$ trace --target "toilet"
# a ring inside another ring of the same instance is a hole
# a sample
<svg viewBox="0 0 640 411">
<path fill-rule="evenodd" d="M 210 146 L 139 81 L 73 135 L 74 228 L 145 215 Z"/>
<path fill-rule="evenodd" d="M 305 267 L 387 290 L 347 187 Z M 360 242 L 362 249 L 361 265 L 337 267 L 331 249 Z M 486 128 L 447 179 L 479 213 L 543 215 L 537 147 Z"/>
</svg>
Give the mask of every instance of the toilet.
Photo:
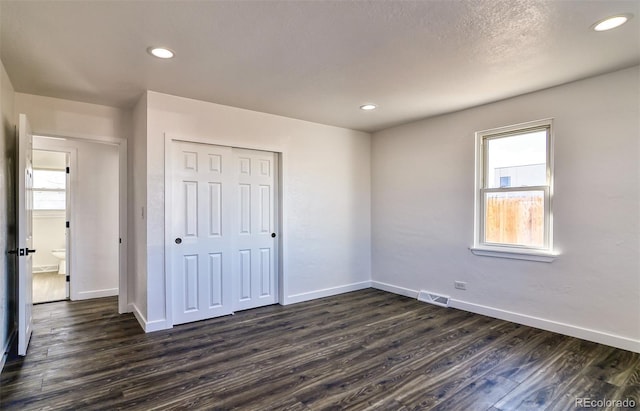
<svg viewBox="0 0 640 411">
<path fill-rule="evenodd" d="M 52 255 L 53 255 L 59 260 L 58 265 L 58 273 L 61 274 L 66 274 L 66 250 L 64 249 L 56 249 L 52 250 Z"/>
</svg>

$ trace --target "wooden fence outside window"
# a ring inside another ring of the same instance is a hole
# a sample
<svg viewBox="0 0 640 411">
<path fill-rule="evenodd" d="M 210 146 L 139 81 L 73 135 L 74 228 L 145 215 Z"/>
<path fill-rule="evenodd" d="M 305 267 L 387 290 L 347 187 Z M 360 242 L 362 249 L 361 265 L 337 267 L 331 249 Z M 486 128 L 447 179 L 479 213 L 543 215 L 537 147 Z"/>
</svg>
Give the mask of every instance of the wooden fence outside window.
<svg viewBox="0 0 640 411">
<path fill-rule="evenodd" d="M 485 241 L 488 243 L 509 244 L 540 247 L 544 247 L 544 198 L 540 196 L 522 196 L 520 197 L 489 197 L 486 202 L 485 235 Z"/>
</svg>

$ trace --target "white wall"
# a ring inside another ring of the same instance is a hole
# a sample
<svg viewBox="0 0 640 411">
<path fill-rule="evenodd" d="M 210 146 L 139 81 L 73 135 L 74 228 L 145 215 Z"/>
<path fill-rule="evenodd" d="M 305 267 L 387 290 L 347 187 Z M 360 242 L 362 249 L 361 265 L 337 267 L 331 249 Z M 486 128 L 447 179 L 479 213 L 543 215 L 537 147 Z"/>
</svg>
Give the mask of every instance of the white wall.
<svg viewBox="0 0 640 411">
<path fill-rule="evenodd" d="M 411 295 L 421 288 L 450 295 L 458 307 L 634 350 L 640 352 L 640 146 L 640 87 L 638 67 L 628 69 L 464 111 L 388 129 L 374 134 L 372 144 L 372 164 L 373 286 Z M 554 117 L 555 135 L 555 195 L 553 200 L 555 248 L 562 254 L 554 263 L 544 263 L 475 256 L 467 249 L 473 243 L 474 131 Z M 467 292 L 453 289 L 454 280 L 467 281 Z"/>
<path fill-rule="evenodd" d="M 3 65 L 0 61 L 0 202 L 0 342 L 0 371 L 3 366 L 7 357 L 7 351 L 10 338 L 14 330 L 13 321 L 16 316 L 15 295 L 16 273 L 15 257 L 7 254 L 8 250 L 16 247 L 16 235 L 11 231 L 15 229 L 15 173 L 14 90 Z"/>
<path fill-rule="evenodd" d="M 68 254 L 71 262 L 71 299 L 93 298 L 117 294 L 119 285 L 118 272 L 119 232 L 118 221 L 119 181 L 118 150 L 116 145 L 76 139 L 60 140 L 34 138 L 34 148 L 77 152 L 77 164 L 72 166 L 72 196 L 79 201 L 72 200 L 76 206 L 72 211 L 72 248 Z M 28 116 L 34 135 L 69 137 L 85 139 L 102 139 L 125 138 L 129 135 L 131 121 L 129 112 L 115 108 L 19 93 L 15 93 L 15 113 L 24 113 Z"/>
<path fill-rule="evenodd" d="M 58 265 L 59 261 L 51 252 L 55 249 L 66 249 L 65 232 L 66 214 L 64 210 L 34 210 L 32 219 L 33 241 L 33 248 L 37 251 L 33 256 L 33 268 L 34 272 L 41 271 L 57 271 L 57 268 L 51 268 Z"/>
<path fill-rule="evenodd" d="M 128 141 L 128 146 L 130 151 L 128 168 L 131 175 L 129 187 L 129 222 L 128 228 L 129 236 L 129 254 L 128 279 L 131 310 L 138 316 L 143 316 L 139 319 L 144 325 L 146 321 L 147 303 L 147 230 L 146 225 L 147 187 L 146 183 L 147 177 L 146 164 L 147 152 L 147 94 L 146 91 L 133 109 L 133 131 L 132 136 Z"/>
<path fill-rule="evenodd" d="M 290 303 L 370 286 L 370 135 L 366 133 L 156 93 L 148 92 L 147 174 L 147 317 L 148 321 L 161 323 L 166 317 L 164 251 L 164 178 L 165 134 L 173 137 L 206 139 L 213 143 L 238 147 L 261 148 L 283 153 L 283 211 L 284 215 L 282 239 L 284 243 L 284 303 Z"/>
<path fill-rule="evenodd" d="M 21 93 L 15 93 L 15 110 L 16 114 L 27 112 L 34 134 L 53 136 L 88 138 L 126 138 L 130 135 L 131 123 L 131 116 L 129 111 L 107 106 L 79 102 L 67 100 Z"/>
</svg>

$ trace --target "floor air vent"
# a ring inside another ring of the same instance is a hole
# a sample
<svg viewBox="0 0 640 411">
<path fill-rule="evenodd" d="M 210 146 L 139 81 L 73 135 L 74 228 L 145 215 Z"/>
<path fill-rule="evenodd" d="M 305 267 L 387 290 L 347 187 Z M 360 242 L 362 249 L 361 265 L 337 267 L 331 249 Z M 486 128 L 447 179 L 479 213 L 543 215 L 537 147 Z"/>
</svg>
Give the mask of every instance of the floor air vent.
<svg viewBox="0 0 640 411">
<path fill-rule="evenodd" d="M 417 300 L 425 302 L 444 307 L 449 307 L 449 297 L 430 292 L 425 290 L 421 290 L 418 295 Z"/>
</svg>

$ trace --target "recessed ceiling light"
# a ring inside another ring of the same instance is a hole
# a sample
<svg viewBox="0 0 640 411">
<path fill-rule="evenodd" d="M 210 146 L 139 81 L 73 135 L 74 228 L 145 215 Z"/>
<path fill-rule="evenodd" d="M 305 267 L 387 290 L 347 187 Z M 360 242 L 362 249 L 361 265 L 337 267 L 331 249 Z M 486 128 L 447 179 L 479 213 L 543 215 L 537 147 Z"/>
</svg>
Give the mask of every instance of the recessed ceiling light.
<svg viewBox="0 0 640 411">
<path fill-rule="evenodd" d="M 377 108 L 378 107 L 374 104 L 365 104 L 360 106 L 360 109 L 370 111 L 368 110 L 373 110 Z"/>
<path fill-rule="evenodd" d="M 166 48 L 160 47 L 149 47 L 147 50 L 150 54 L 158 58 L 165 59 L 169 59 L 174 57 L 174 52 Z"/>
<path fill-rule="evenodd" d="M 609 17 L 598 22 L 593 25 L 593 30 L 598 31 L 605 31 L 613 29 L 618 27 L 622 25 L 628 21 L 632 16 L 631 14 L 620 14 L 622 15 L 617 15 Z"/>
</svg>

